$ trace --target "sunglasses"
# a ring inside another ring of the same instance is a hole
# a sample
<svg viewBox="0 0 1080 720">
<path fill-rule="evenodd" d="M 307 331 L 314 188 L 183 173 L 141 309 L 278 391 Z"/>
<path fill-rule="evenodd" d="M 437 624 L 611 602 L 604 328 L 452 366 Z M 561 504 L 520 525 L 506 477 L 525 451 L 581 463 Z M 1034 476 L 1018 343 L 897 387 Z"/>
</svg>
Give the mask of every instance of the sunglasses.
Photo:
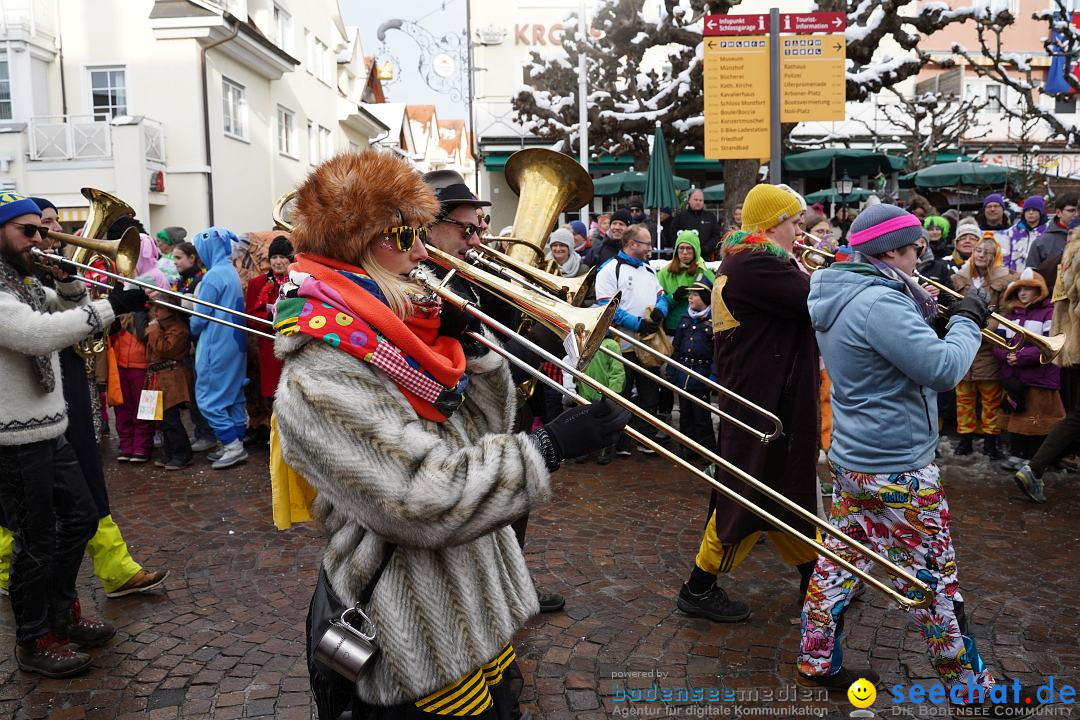
<svg viewBox="0 0 1080 720">
<path fill-rule="evenodd" d="M 470 239 L 474 233 L 478 233 L 481 232 L 484 226 L 471 223 L 466 223 L 450 218 L 444 218 L 439 222 L 443 222 L 464 228 L 463 229 L 463 236 L 466 241 Z M 490 216 L 484 216 L 483 221 L 486 225 L 490 219 Z"/>
<path fill-rule="evenodd" d="M 422 243 L 426 243 L 428 236 L 428 231 L 426 227 L 402 226 L 395 226 L 384 228 L 384 239 L 394 243 L 398 251 L 405 253 L 410 252 L 417 240 Z"/>
<path fill-rule="evenodd" d="M 46 239 L 50 228 L 43 226 L 24 223 L 11 223 L 11 224 L 21 228 L 24 235 L 28 238 L 33 238 L 35 234 L 39 234 L 42 240 Z"/>
</svg>

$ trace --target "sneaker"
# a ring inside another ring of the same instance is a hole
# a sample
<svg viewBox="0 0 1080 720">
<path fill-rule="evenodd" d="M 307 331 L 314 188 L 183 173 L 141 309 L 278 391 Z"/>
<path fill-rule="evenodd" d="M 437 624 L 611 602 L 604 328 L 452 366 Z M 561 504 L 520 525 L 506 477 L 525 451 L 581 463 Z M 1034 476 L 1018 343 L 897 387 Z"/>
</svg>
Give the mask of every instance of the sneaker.
<svg viewBox="0 0 1080 720">
<path fill-rule="evenodd" d="M 809 676 L 798 672 L 797 682 L 801 687 L 820 688 L 828 690 L 836 690 L 847 693 L 851 685 L 859 679 L 865 679 L 876 687 L 880 680 L 879 673 L 869 668 L 853 669 L 842 667 L 839 671 L 831 675 L 821 676 Z"/>
<path fill-rule="evenodd" d="M 193 452 L 203 452 L 214 449 L 219 445 L 215 439 L 199 438 L 190 444 Z"/>
<path fill-rule="evenodd" d="M 216 447 L 206 454 L 206 459 L 212 463 L 220 459 L 224 452 L 224 447 L 221 443 L 217 443 Z"/>
<path fill-rule="evenodd" d="M 166 460 L 154 460 L 153 463 L 155 467 L 159 468 L 163 468 L 166 466 L 167 462 Z"/>
<path fill-rule="evenodd" d="M 90 648 L 102 646 L 114 636 L 116 631 L 112 624 L 102 620 L 90 620 L 82 617 L 79 599 L 76 598 L 69 609 L 57 619 L 58 625 L 55 631 L 56 636 L 63 641 L 73 643 L 83 648 Z"/>
<path fill-rule="evenodd" d="M 29 641 L 17 644 L 15 654 L 18 667 L 25 672 L 31 672 L 51 678 L 64 678 L 76 675 L 84 671 L 90 666 L 92 659 L 89 654 L 74 651 L 67 643 L 63 642 L 53 633 L 49 633 Z"/>
<path fill-rule="evenodd" d="M 1037 503 L 1045 503 L 1047 500 L 1044 494 L 1044 484 L 1041 478 L 1035 475 L 1028 464 L 1025 464 L 1015 473 L 1014 478 L 1019 488 L 1033 501 Z"/>
<path fill-rule="evenodd" d="M 597 465 L 606 465 L 611 463 L 614 455 L 614 451 L 613 447 L 609 446 L 601 450 L 597 459 Z"/>
<path fill-rule="evenodd" d="M 124 454 L 119 454 L 115 457 L 117 462 L 126 462 L 130 461 L 130 455 Z"/>
<path fill-rule="evenodd" d="M 231 442 L 223 448 L 222 454 L 210 465 L 214 469 L 225 469 L 231 467 L 244 461 L 249 457 L 240 438 Z"/>
<path fill-rule="evenodd" d="M 136 593 L 143 593 L 160 587 L 169 576 L 170 571 L 149 571 L 141 569 L 122 586 L 116 590 L 106 593 L 106 598 L 117 598 Z"/>
<path fill-rule="evenodd" d="M 164 469 L 167 471 L 176 471 L 188 466 L 192 463 L 192 457 L 184 460 L 168 460 L 164 465 Z"/>
<path fill-rule="evenodd" d="M 644 445 L 638 444 L 636 448 L 638 452 L 644 455 L 655 455 L 656 451 L 651 448 Z"/>
<path fill-rule="evenodd" d="M 973 441 L 973 437 L 969 433 L 964 435 L 961 435 L 959 440 L 953 449 L 954 455 L 963 456 L 970 455 L 974 452 Z"/>
<path fill-rule="evenodd" d="M 684 583 L 680 591 L 677 602 L 677 608 L 688 615 L 706 618 L 715 622 L 740 622 L 748 618 L 752 612 L 746 603 L 729 599 L 724 590 L 718 586 L 714 586 L 701 595 L 695 595 L 689 589 L 688 585 Z"/>
<path fill-rule="evenodd" d="M 628 457 L 632 455 L 632 451 L 627 447 L 619 447 L 615 453 L 618 456 L 624 457 Z"/>
<path fill-rule="evenodd" d="M 1002 470 L 1014 471 L 1019 470 L 1027 461 L 1017 456 L 1011 456 L 999 465 Z"/>
<path fill-rule="evenodd" d="M 565 605 L 565 599 L 560 594 L 541 591 L 537 593 L 541 613 L 551 613 L 561 611 Z"/>
<path fill-rule="evenodd" d="M 140 464 L 145 463 L 149 461 L 149 456 L 140 454 L 136 454 L 129 457 L 128 462 L 135 464 Z"/>
</svg>

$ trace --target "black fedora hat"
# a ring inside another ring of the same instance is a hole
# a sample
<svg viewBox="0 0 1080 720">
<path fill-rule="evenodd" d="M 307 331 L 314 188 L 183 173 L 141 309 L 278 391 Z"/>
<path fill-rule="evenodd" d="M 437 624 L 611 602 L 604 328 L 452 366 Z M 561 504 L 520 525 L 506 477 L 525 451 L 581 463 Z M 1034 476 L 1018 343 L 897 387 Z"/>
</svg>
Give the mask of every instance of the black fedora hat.
<svg viewBox="0 0 1080 720">
<path fill-rule="evenodd" d="M 469 205 L 475 207 L 486 207 L 491 206 L 491 202 L 477 198 L 464 182 L 464 178 L 457 172 L 450 170 L 431 171 L 424 175 L 423 179 L 432 189 L 440 204 L 440 217 L 444 217 L 459 205 Z"/>
</svg>

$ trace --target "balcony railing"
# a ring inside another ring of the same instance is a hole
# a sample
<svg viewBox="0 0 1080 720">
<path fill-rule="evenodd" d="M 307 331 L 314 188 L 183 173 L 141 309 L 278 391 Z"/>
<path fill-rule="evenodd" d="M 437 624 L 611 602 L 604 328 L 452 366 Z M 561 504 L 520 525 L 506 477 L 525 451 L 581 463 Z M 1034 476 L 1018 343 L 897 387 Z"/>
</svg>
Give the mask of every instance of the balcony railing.
<svg viewBox="0 0 1080 720">
<path fill-rule="evenodd" d="M 0 0 L 0 37 L 6 37 L 13 34 L 21 34 L 31 36 L 44 35 L 55 38 L 55 29 L 56 25 L 53 10 L 53 3 L 40 0 Z"/>
<path fill-rule="evenodd" d="M 112 158 L 111 128 L 108 122 L 95 120 L 93 115 L 69 115 L 67 116 L 46 116 L 30 118 L 29 129 L 30 160 L 42 161 L 89 160 Z"/>
<path fill-rule="evenodd" d="M 143 143 L 145 154 L 145 158 L 147 161 L 165 164 L 165 146 L 164 129 L 161 123 L 144 117 L 141 123 L 143 135 Z"/>
</svg>

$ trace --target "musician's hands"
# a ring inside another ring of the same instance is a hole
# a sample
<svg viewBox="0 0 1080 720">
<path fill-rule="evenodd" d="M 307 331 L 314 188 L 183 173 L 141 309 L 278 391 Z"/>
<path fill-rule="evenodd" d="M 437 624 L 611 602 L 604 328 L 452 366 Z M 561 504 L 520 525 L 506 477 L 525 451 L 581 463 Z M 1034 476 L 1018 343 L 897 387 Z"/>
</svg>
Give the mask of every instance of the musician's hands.
<svg viewBox="0 0 1080 720">
<path fill-rule="evenodd" d="M 988 298 L 985 293 L 980 290 L 973 288 L 952 309 L 952 315 L 967 317 L 976 323 L 982 329 L 986 327 L 988 319 L 991 313 Z"/>
<path fill-rule="evenodd" d="M 538 443 L 550 470 L 556 468 L 562 460 L 568 457 L 577 457 L 612 445 L 631 417 L 631 413 L 607 399 L 595 403 L 575 407 L 562 413 L 535 433 L 538 437 Z M 546 434 L 547 443 L 541 433 Z M 551 452 L 547 451 L 546 446 L 550 446 Z"/>
<path fill-rule="evenodd" d="M 136 288 L 125 290 L 116 287 L 107 298 L 116 316 L 123 314 L 145 309 L 149 301 L 145 292 L 140 288 Z"/>
<path fill-rule="evenodd" d="M 940 292 L 941 292 L 939 288 L 933 285 L 924 285 L 924 288 L 935 300 L 939 298 Z"/>
</svg>

